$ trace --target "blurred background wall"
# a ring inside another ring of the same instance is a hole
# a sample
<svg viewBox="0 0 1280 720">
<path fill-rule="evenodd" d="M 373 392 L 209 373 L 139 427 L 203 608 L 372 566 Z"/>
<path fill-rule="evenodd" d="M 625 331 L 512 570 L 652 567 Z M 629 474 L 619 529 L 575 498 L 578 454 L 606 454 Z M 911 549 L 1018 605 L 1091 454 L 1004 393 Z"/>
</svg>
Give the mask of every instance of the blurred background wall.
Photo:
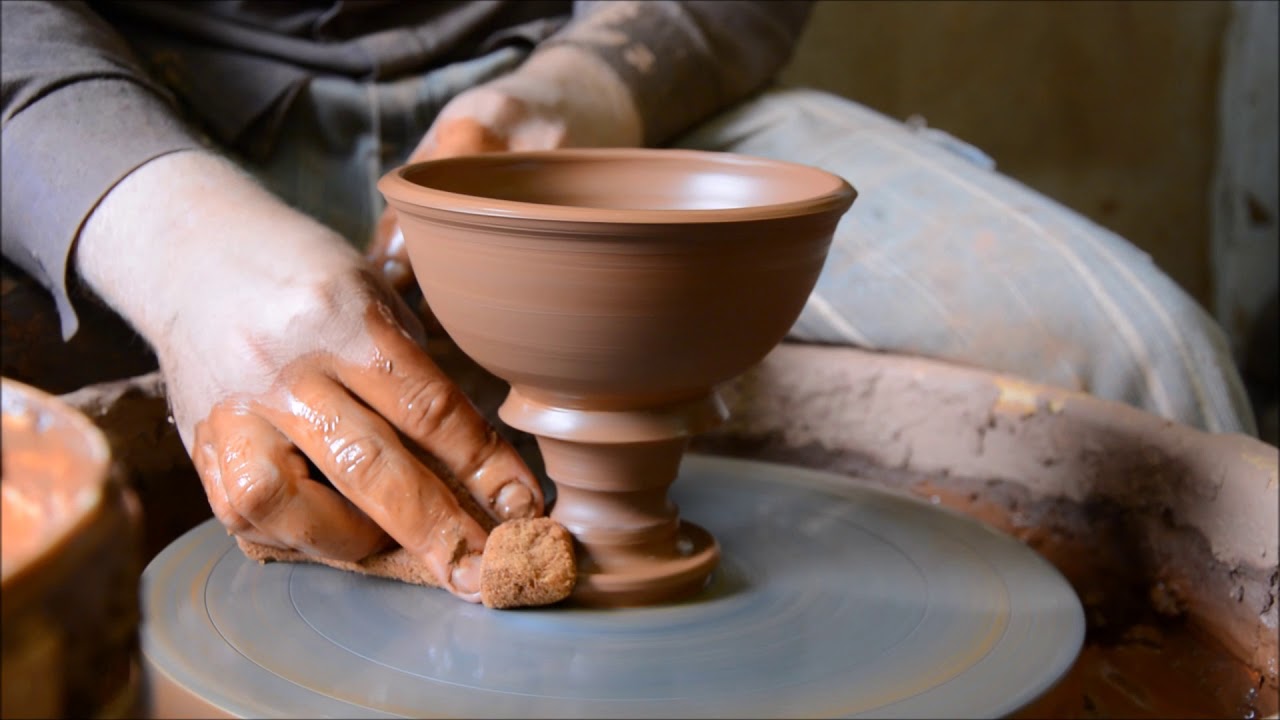
<svg viewBox="0 0 1280 720">
<path fill-rule="evenodd" d="M 783 82 L 836 92 L 903 121 L 914 115 L 991 155 L 1001 171 L 1080 212 L 1138 245 L 1224 325 L 1253 394 L 1271 442 L 1275 442 L 1277 235 L 1277 4 L 1274 0 L 1005 2 L 827 0 L 819 3 Z"/>
</svg>

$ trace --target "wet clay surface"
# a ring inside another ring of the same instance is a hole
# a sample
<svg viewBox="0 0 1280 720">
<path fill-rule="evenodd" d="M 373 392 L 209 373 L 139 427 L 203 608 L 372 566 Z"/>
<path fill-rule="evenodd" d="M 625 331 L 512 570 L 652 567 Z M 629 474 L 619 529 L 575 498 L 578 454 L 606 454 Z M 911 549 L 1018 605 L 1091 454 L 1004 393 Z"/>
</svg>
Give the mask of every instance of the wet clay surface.
<svg viewBox="0 0 1280 720">
<path fill-rule="evenodd" d="M 854 189 L 842 179 L 815 168 L 720 153 L 662 150 L 614 149 L 472 155 L 409 165 L 384 176 L 378 186 L 396 212 L 416 277 L 432 313 L 465 354 L 513 387 L 499 414 L 509 426 L 536 436 L 559 498 L 551 516 L 570 530 L 583 552 L 578 600 L 610 604 L 646 604 L 695 592 L 718 562 L 716 544 L 694 528 L 682 529 L 676 509 L 665 499 L 688 439 L 724 419 L 713 386 L 746 370 L 779 343 L 798 315 L 822 268 L 836 223 L 854 201 Z"/>
<path fill-rule="evenodd" d="M 677 474 L 687 442 L 685 437 L 643 442 L 600 444 L 568 441 L 552 437 L 538 437 L 538 446 L 547 472 L 556 484 L 557 498 L 550 517 L 568 528 L 585 551 L 580 562 L 581 581 L 574 598 L 580 603 L 601 606 L 640 605 L 681 599 L 699 592 L 719 560 L 719 549 L 715 540 L 702 529 L 680 520 L 676 507 L 668 498 L 668 491 Z"/>
<path fill-rule="evenodd" d="M 1133 626 L 1127 636 L 1113 643 L 1088 642 L 1066 678 L 1049 693 L 1013 717 L 1018 718 L 1161 718 L 1258 718 L 1275 712 L 1275 698 L 1260 692 L 1253 679 L 1257 677 L 1212 638 L 1184 626 L 1167 627 L 1154 623 Z"/>
</svg>

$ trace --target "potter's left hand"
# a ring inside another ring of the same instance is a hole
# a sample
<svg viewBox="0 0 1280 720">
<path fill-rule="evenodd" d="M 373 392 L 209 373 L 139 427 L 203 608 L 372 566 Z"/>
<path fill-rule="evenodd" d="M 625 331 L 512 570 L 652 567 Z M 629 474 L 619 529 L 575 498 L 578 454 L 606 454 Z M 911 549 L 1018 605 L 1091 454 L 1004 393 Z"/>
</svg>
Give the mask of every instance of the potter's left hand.
<svg viewBox="0 0 1280 720">
<path fill-rule="evenodd" d="M 612 70 L 595 56 L 570 47 L 552 47 L 540 50 L 515 72 L 461 93 L 447 104 L 406 162 L 410 163 L 484 152 L 547 150 L 563 147 L 604 147 L 639 146 L 643 138 L 641 123 L 629 92 Z M 379 221 L 366 256 L 396 290 L 403 292 L 412 285 L 412 276 L 402 234 L 397 227 L 394 212 L 388 207 Z"/>
</svg>

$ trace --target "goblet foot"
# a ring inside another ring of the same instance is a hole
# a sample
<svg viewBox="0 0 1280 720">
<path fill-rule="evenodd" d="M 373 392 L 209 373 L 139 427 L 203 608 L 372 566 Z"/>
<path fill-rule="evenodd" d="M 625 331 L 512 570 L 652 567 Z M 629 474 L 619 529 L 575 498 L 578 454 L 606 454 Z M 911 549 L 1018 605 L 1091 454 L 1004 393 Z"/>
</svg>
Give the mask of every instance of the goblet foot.
<svg viewBox="0 0 1280 720">
<path fill-rule="evenodd" d="M 668 558 L 654 558 L 647 561 L 634 562 L 622 568 L 607 569 L 599 567 L 589 556 L 580 561 L 578 579 L 571 600 L 577 604 L 600 607 L 620 607 L 641 606 L 682 600 L 698 593 L 707 583 L 719 560 L 720 552 L 718 543 L 712 535 L 697 525 L 680 520 L 675 542 L 676 556 Z"/>
</svg>

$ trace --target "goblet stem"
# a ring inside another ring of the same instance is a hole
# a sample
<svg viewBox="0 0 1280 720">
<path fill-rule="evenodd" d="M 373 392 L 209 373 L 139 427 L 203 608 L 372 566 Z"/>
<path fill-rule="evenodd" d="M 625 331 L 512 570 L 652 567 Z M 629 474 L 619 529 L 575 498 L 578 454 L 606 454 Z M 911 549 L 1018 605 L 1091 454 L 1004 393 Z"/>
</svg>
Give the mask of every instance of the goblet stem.
<svg viewBox="0 0 1280 720">
<path fill-rule="evenodd" d="M 707 531 L 679 519 L 677 506 L 666 496 L 675 479 L 690 436 L 723 419 L 723 407 L 715 396 L 663 410 L 597 412 L 558 408 L 531 400 L 514 389 L 499 412 L 507 423 L 536 435 L 548 476 L 556 484 L 557 498 L 551 517 L 566 527 L 576 539 L 579 553 L 579 579 L 573 598 L 582 604 L 613 606 L 644 605 L 681 599 L 700 591 L 718 562 L 719 546 Z"/>
</svg>

